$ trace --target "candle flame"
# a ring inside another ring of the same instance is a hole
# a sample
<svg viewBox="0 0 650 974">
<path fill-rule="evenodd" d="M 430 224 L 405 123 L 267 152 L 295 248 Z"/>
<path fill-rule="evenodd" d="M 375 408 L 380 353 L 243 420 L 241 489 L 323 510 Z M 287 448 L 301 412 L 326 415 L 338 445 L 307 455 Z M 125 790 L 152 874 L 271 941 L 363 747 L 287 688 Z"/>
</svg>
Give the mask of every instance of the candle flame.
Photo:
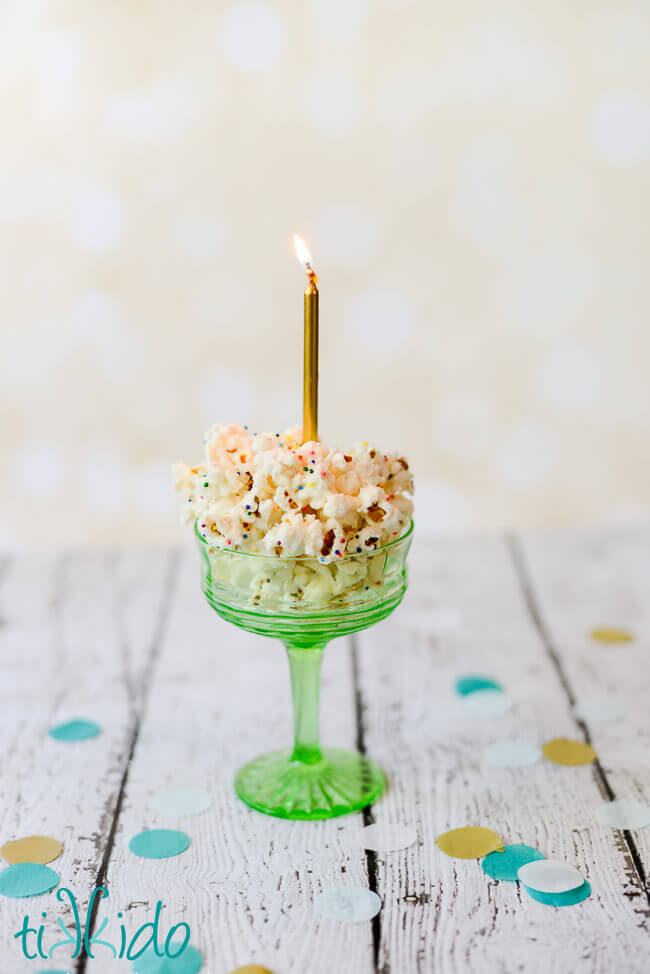
<svg viewBox="0 0 650 974">
<path fill-rule="evenodd" d="M 293 239 L 297 257 L 300 262 L 306 268 L 312 268 L 312 257 L 310 252 L 302 238 L 298 235 L 294 234 Z"/>
</svg>

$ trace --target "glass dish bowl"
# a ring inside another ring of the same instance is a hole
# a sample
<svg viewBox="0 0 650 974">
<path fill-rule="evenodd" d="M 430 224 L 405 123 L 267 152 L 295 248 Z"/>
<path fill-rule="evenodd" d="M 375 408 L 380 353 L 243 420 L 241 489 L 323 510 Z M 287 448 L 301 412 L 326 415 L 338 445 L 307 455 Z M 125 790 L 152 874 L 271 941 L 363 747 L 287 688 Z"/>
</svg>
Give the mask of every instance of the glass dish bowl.
<svg viewBox="0 0 650 974">
<path fill-rule="evenodd" d="M 412 521 L 405 533 L 380 548 L 343 557 L 327 565 L 310 556 L 291 557 L 251 554 L 212 546 L 194 527 L 201 554 L 201 586 L 208 603 L 222 618 L 251 633 L 275 637 L 284 642 L 289 658 L 294 714 L 294 748 L 262 755 L 245 765 L 236 775 L 235 786 L 239 798 L 260 812 L 290 819 L 325 819 L 360 809 L 371 803 L 384 789 L 385 779 L 379 767 L 358 752 L 319 747 L 319 679 L 324 646 L 333 638 L 363 630 L 387 617 L 400 604 L 407 587 L 407 557 L 413 534 Z"/>
</svg>

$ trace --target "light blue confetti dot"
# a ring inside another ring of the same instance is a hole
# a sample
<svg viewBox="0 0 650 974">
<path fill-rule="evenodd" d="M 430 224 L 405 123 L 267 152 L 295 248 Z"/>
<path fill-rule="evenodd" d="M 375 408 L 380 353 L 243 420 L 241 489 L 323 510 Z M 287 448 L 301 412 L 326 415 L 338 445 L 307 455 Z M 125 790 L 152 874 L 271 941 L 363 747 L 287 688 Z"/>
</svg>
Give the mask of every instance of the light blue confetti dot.
<svg viewBox="0 0 650 974">
<path fill-rule="evenodd" d="M 487 688 L 473 691 L 462 698 L 461 704 L 463 711 L 467 716 L 477 718 L 498 716 L 507 713 L 512 707 L 512 699 L 501 690 Z"/>
<path fill-rule="evenodd" d="M 581 903 L 589 897 L 591 893 L 591 888 L 589 882 L 585 881 L 582 885 L 574 889 L 560 893 L 547 893 L 538 891 L 528 887 L 523 884 L 526 892 L 532 899 L 545 905 L 560 907 L 575 905 Z"/>
<path fill-rule="evenodd" d="M 37 895 L 53 889 L 60 882 L 60 876 L 56 871 L 44 865 L 33 863 L 19 863 L 8 867 L 0 872 L 0 894 L 12 898 L 19 898 Z"/>
<path fill-rule="evenodd" d="M 351 923 L 368 921 L 378 914 L 381 908 L 381 899 L 375 892 L 362 888 L 339 888 L 326 890 L 317 897 L 314 903 L 315 912 L 329 919 Z"/>
<path fill-rule="evenodd" d="M 491 877 L 498 880 L 513 881 L 518 881 L 517 873 L 520 867 L 529 862 L 544 859 L 544 855 L 532 847 L 522 844 L 504 845 L 504 852 L 493 852 L 486 856 L 481 865 L 484 872 Z"/>
<path fill-rule="evenodd" d="M 491 678 L 481 675 L 468 675 L 457 679 L 455 686 L 456 691 L 460 696 L 465 696 L 479 690 L 491 689 L 492 690 L 503 690 L 502 686 Z"/>
<path fill-rule="evenodd" d="M 129 843 L 129 849 L 137 856 L 150 859 L 161 859 L 175 856 L 185 851 L 190 846 L 190 837 L 182 831 L 166 829 L 144 830 L 132 838 Z"/>
<path fill-rule="evenodd" d="M 140 957 L 133 961 L 132 968 L 134 974 L 197 974 L 202 968 L 202 956 L 199 950 L 192 946 L 188 946 L 177 956 L 168 956 L 158 957 L 151 946 Z M 169 947 L 170 954 L 175 954 L 181 947 L 183 941 L 173 941 Z"/>
<path fill-rule="evenodd" d="M 86 740 L 96 737 L 100 733 L 101 729 L 99 725 L 95 722 L 83 719 L 75 719 L 60 724 L 50 728 L 49 735 L 56 740 L 64 742 L 70 742 Z"/>
</svg>

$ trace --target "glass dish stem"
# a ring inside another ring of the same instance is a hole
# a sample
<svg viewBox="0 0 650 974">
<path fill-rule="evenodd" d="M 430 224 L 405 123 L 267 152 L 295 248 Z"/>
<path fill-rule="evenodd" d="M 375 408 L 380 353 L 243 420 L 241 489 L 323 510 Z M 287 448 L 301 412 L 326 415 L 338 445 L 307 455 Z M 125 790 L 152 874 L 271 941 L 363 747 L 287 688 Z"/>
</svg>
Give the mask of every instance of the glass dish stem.
<svg viewBox="0 0 650 974">
<path fill-rule="evenodd" d="M 323 760 L 319 738 L 319 714 L 320 676 L 323 652 L 326 642 L 316 642 L 310 647 L 297 647 L 285 642 L 289 663 L 293 703 L 294 725 L 294 746 L 290 760 L 308 764 L 317 764 Z"/>
</svg>

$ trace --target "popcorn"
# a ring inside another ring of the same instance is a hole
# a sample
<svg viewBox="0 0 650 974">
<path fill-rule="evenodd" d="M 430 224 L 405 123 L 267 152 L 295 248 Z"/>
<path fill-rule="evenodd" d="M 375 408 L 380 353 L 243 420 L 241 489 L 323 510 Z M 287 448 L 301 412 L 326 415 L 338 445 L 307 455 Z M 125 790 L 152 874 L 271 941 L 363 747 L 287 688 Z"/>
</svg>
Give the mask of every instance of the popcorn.
<svg viewBox="0 0 650 974">
<path fill-rule="evenodd" d="M 346 453 L 329 449 L 320 442 L 302 443 L 301 429 L 294 428 L 282 433 L 249 434 L 245 426 L 216 424 L 206 435 L 204 461 L 197 466 L 174 465 L 175 487 L 183 497 L 183 520 L 196 523 L 198 533 L 214 548 L 281 557 L 311 556 L 325 566 L 355 554 L 372 552 L 404 533 L 411 521 L 413 481 L 406 459 L 385 453 L 365 443 Z"/>
</svg>

